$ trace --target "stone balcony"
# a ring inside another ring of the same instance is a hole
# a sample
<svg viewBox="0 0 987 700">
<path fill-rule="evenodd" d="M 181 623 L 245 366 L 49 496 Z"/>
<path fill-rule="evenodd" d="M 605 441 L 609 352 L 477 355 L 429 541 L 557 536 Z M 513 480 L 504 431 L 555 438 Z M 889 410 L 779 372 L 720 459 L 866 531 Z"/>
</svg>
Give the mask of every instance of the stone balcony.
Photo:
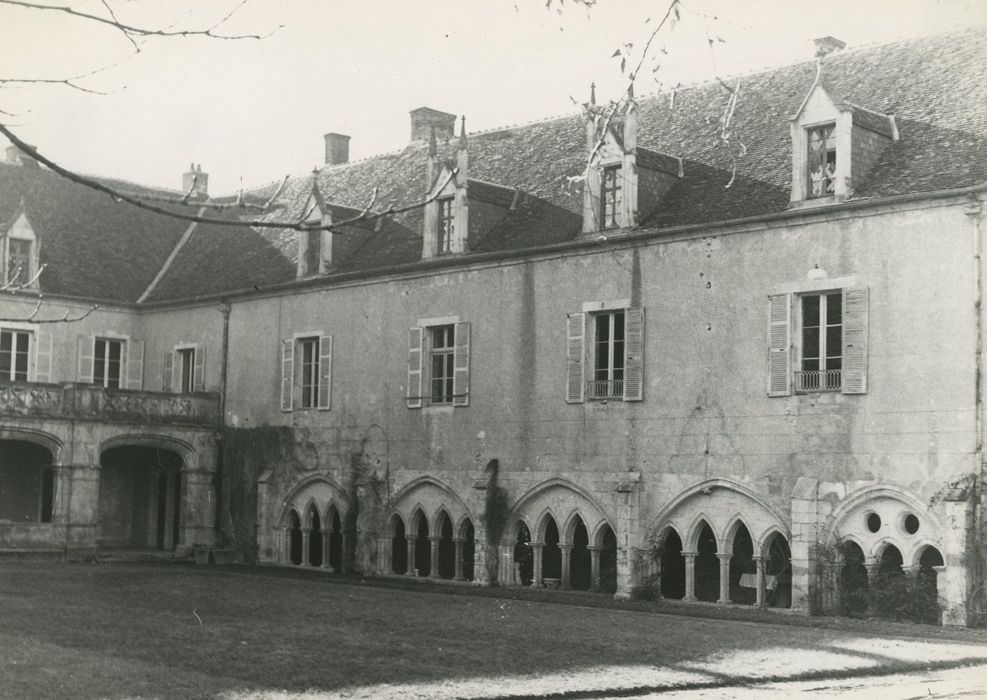
<svg viewBox="0 0 987 700">
<path fill-rule="evenodd" d="M 181 394 L 110 389 L 88 384 L 71 383 L 55 384 L 0 381 L 0 416 L 46 419 L 78 419 L 114 422 L 152 424 L 178 424 L 204 426 L 218 426 L 218 395 L 214 393 Z"/>
</svg>

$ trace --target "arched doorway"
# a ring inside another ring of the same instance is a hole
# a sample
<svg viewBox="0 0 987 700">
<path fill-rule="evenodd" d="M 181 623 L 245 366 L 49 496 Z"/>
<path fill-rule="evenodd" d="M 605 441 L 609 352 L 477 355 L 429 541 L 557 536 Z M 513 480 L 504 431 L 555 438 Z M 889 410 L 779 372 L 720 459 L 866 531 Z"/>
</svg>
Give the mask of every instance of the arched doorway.
<svg viewBox="0 0 987 700">
<path fill-rule="evenodd" d="M 579 590 L 589 590 L 592 585 L 592 562 L 589 547 L 589 535 L 583 520 L 577 514 L 572 531 L 572 546 L 570 556 L 570 567 L 569 584 L 572 589 Z"/>
<path fill-rule="evenodd" d="M 317 509 L 313 503 L 308 508 L 306 516 L 306 524 L 308 531 L 308 565 L 316 567 L 321 567 L 323 562 L 323 537 L 321 519 Z"/>
<path fill-rule="evenodd" d="M 791 552 L 786 538 L 781 533 L 775 533 L 770 538 L 766 546 L 762 549 L 763 563 L 767 585 L 765 605 L 769 607 L 784 608 L 791 608 L 792 579 L 791 572 Z"/>
<path fill-rule="evenodd" d="M 938 600 L 938 568 L 944 566 L 944 560 L 941 554 L 935 547 L 928 546 L 923 549 L 919 558 L 919 567 L 916 580 L 915 603 L 915 621 L 930 624 L 939 624 L 941 613 Z"/>
<path fill-rule="evenodd" d="M 558 527 L 552 515 L 547 515 L 543 525 L 543 538 L 544 543 L 542 553 L 542 580 L 549 579 L 560 581 L 562 576 L 562 565 L 561 550 L 559 546 L 560 540 Z"/>
<path fill-rule="evenodd" d="M 55 485 L 52 453 L 44 447 L 32 442 L 17 440 L 0 440 L 0 519 L 16 523 L 52 523 Z"/>
<path fill-rule="evenodd" d="M 412 522 L 415 523 L 414 530 L 417 536 L 415 540 L 414 553 L 413 574 L 422 577 L 428 577 L 431 573 L 431 543 L 429 537 L 429 524 L 427 519 L 422 511 L 418 510 L 412 517 Z"/>
<path fill-rule="evenodd" d="M 878 560 L 877 572 L 873 583 L 871 596 L 873 611 L 877 616 L 896 620 L 910 617 L 909 612 L 914 602 L 911 598 L 911 593 L 903 569 L 903 558 L 901 552 L 896 546 L 888 544 L 882 550 Z"/>
<path fill-rule="evenodd" d="M 163 448 L 126 445 L 104 449 L 100 461 L 98 523 L 97 545 L 106 548 L 112 547 L 138 549 L 152 548 L 172 550 L 180 543 L 181 508 L 182 504 L 182 459 L 177 453 Z"/>
<path fill-rule="evenodd" d="M 462 574 L 464 579 L 472 582 L 475 578 L 475 530 L 471 520 L 467 519 L 461 529 L 462 533 Z"/>
<path fill-rule="evenodd" d="M 868 609 L 869 587 L 868 573 L 865 564 L 865 557 L 859 545 L 851 541 L 847 541 L 841 544 L 840 549 L 843 564 L 840 570 L 838 584 L 841 613 L 853 617 L 865 615 Z"/>
<path fill-rule="evenodd" d="M 342 522 L 338 511 L 334 505 L 330 505 L 327 518 L 328 556 L 328 565 L 336 572 L 342 572 L 343 550 L 343 543 Z"/>
<path fill-rule="evenodd" d="M 530 545 L 531 539 L 530 532 L 525 522 L 518 522 L 516 532 L 513 555 L 514 563 L 514 582 L 524 586 L 530 586 L 533 580 L 533 552 Z"/>
<path fill-rule="evenodd" d="M 437 574 L 439 578 L 450 579 L 455 577 L 456 553 L 453 525 L 446 511 L 441 511 L 437 520 L 437 528 L 439 533 L 438 554 L 438 569 Z"/>
<path fill-rule="evenodd" d="M 600 540 L 600 572 L 600 578 L 599 587 L 602 592 L 611 594 L 616 592 L 617 588 L 617 540 L 613 529 L 608 525 L 604 525 Z"/>
<path fill-rule="evenodd" d="M 408 572 L 408 550 L 406 534 L 404 522 L 399 515 L 393 514 L 391 524 L 391 571 L 395 574 L 404 574 Z"/>
<path fill-rule="evenodd" d="M 730 601 L 737 604 L 752 605 L 756 602 L 757 586 L 756 565 L 754 560 L 753 543 L 749 529 L 741 522 L 737 527 L 733 540 L 729 568 Z"/>
<path fill-rule="evenodd" d="M 659 551 L 660 577 L 659 589 L 663 598 L 670 599 L 682 599 L 685 594 L 685 562 L 682 552 L 682 542 L 677 532 L 672 528 L 668 528 L 662 537 Z"/>
<path fill-rule="evenodd" d="M 697 539 L 697 554 L 695 562 L 695 595 L 698 600 L 708 602 L 716 602 L 719 597 L 719 560 L 717 556 L 717 542 L 712 529 L 704 520 Z"/>
<path fill-rule="evenodd" d="M 295 509 L 290 509 L 288 516 L 289 556 L 290 563 L 296 565 L 301 565 L 303 560 L 303 538 L 301 518 Z"/>
</svg>

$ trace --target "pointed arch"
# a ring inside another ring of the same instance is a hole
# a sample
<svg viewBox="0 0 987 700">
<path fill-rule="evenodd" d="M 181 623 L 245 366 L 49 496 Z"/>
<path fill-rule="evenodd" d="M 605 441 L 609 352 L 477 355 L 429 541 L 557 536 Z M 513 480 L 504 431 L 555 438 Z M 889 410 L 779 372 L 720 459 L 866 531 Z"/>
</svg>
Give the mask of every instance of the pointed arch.
<svg viewBox="0 0 987 700">
<path fill-rule="evenodd" d="M 698 541 L 701 533 L 704 527 L 709 527 L 718 544 L 721 540 L 715 528 L 711 523 L 711 519 L 704 510 L 701 512 L 695 515 L 690 524 L 686 530 L 687 534 L 683 544 L 687 551 L 696 551 L 698 547 Z"/>
<path fill-rule="evenodd" d="M 724 553 L 732 553 L 735 538 L 742 525 L 750 535 L 751 531 L 743 515 L 739 512 L 735 512 L 730 518 L 723 530 L 722 536 L 719 545 Z M 754 549 L 753 555 L 758 556 L 760 548 L 759 540 L 751 536 Z"/>
<path fill-rule="evenodd" d="M 321 520 L 320 510 L 313 497 L 309 497 L 302 510 L 303 519 L 302 524 L 303 528 L 312 528 L 315 519 Z M 313 518 L 313 513 L 316 518 Z"/>
<path fill-rule="evenodd" d="M 652 532 L 666 523 L 680 507 L 695 496 L 716 496 L 719 490 L 734 492 L 748 500 L 764 511 L 766 517 L 787 532 L 785 525 L 787 519 L 769 503 L 742 483 L 726 478 L 715 478 L 702 481 L 686 489 L 667 504 L 660 510 L 653 520 Z M 748 523 L 749 529 L 752 524 Z"/>
<path fill-rule="evenodd" d="M 865 505 L 869 502 L 884 498 L 900 501 L 905 506 L 921 514 L 923 518 L 928 520 L 935 532 L 942 532 L 942 524 L 938 517 L 926 507 L 925 503 L 916 495 L 904 489 L 894 486 L 881 484 L 861 488 L 847 495 L 831 514 L 826 525 L 826 529 L 832 535 L 840 523 L 857 508 Z"/>
<path fill-rule="evenodd" d="M 451 503 L 452 507 L 447 506 L 448 510 L 457 511 L 472 515 L 470 508 L 454 489 L 448 484 L 431 475 L 425 475 L 412 480 L 396 491 L 388 501 L 388 507 L 397 508 L 412 492 L 423 487 L 431 486 L 443 492 Z"/>
<path fill-rule="evenodd" d="M 939 564 L 929 564 L 932 566 L 945 566 L 945 560 L 939 547 L 933 542 L 929 540 L 921 540 L 914 547 L 909 558 L 905 560 L 909 566 L 923 566 L 923 559 L 930 551 L 935 553 L 939 560 Z"/>
<path fill-rule="evenodd" d="M 544 542 L 545 538 L 546 530 L 550 521 L 559 532 L 561 538 L 561 531 L 559 528 L 559 521 L 550 507 L 546 507 L 541 512 L 536 519 L 535 532 L 532 533 L 535 542 Z"/>
<path fill-rule="evenodd" d="M 475 526 L 472 519 L 468 514 L 463 514 L 454 525 L 454 532 L 456 533 L 455 537 L 466 538 L 466 533 L 468 528 L 473 528 L 475 533 Z"/>
<path fill-rule="evenodd" d="M 560 477 L 554 477 L 538 483 L 516 499 L 511 506 L 509 512 L 513 518 L 526 511 L 529 505 L 551 490 L 556 489 L 568 490 L 583 500 L 586 506 L 582 514 L 584 522 L 589 522 L 587 511 L 595 511 L 597 518 L 592 521 L 592 527 L 596 527 L 599 520 L 607 520 L 613 528 L 614 520 L 598 502 L 591 492 L 571 480 Z M 579 510 L 579 506 L 575 505 L 572 511 Z"/>
<path fill-rule="evenodd" d="M 427 514 L 421 503 L 417 503 L 411 510 L 411 515 L 409 519 L 412 533 L 416 535 L 421 528 L 422 523 L 423 521 L 430 535 L 432 532 L 432 528 Z"/>
<path fill-rule="evenodd" d="M 444 503 L 442 503 L 433 512 L 430 531 L 436 534 L 441 534 L 441 530 L 443 521 L 443 516 L 448 520 L 451 526 L 453 525 L 454 521 Z"/>
</svg>

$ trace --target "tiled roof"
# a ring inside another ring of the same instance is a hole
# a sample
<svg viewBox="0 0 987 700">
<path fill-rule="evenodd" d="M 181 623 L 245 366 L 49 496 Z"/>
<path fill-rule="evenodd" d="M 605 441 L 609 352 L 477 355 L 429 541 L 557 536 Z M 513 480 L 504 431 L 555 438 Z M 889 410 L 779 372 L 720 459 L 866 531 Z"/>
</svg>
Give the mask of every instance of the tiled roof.
<svg viewBox="0 0 987 700">
<path fill-rule="evenodd" d="M 850 105 L 870 129 L 890 131 L 889 114 L 894 116 L 901 138 L 885 148 L 867 176 L 854 182 L 853 199 L 937 191 L 987 183 L 987 28 L 978 28 L 884 45 L 836 52 L 823 59 L 821 80 L 832 97 Z M 814 60 L 723 81 L 740 89 L 725 141 L 721 119 L 730 96 L 720 80 L 638 99 L 638 143 L 643 164 L 678 167 L 673 156 L 682 158 L 684 172 L 641 228 L 654 229 L 715 222 L 785 211 L 789 206 L 791 159 L 790 121 L 817 78 Z M 473 244 L 477 252 L 525 248 L 574 239 L 580 232 L 586 150 L 584 122 L 581 114 L 469 135 L 470 196 L 503 204 L 520 189 L 515 208 Z M 136 299 L 185 228 L 183 224 L 148 215 L 93 194 L 60 198 L 73 187 L 62 182 L 30 207 L 57 210 L 39 219 L 51 237 L 52 273 L 46 283 L 52 290 L 125 299 Z M 225 227 L 203 227 L 194 233 L 151 299 L 178 299 L 293 280 L 297 248 L 294 232 L 262 228 L 256 235 Z M 377 189 L 376 209 L 420 204 L 425 193 L 426 143 L 418 141 L 396 152 L 352 163 L 325 167 L 314 176 L 335 220 L 360 212 Z M 376 225 L 362 221 L 339 234 L 351 238 L 329 272 L 369 270 L 421 259 L 422 209 L 417 208 Z M 312 174 L 291 179 L 264 220 L 297 222 L 312 190 Z M 0 221 L 9 214 L 23 185 L 11 189 L 0 179 Z M 439 145 L 439 159 L 455 157 L 455 140 Z M 261 198 L 272 195 L 276 185 L 254 193 Z M 44 172 L 27 179 L 51 180 L 55 176 Z M 120 274 L 139 258 L 139 270 Z M 72 221 L 86 219 L 77 236 Z"/>
</svg>

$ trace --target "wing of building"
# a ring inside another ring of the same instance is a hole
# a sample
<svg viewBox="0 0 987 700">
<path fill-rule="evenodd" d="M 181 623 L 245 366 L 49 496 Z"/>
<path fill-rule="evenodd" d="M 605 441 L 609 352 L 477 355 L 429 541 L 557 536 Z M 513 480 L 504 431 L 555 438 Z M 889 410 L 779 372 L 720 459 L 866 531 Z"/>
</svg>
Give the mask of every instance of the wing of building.
<svg viewBox="0 0 987 700">
<path fill-rule="evenodd" d="M 579 114 L 474 134 L 452 114 L 425 107 L 411 111 L 411 141 L 400 151 L 349 163 L 347 135 L 325 134 L 325 167 L 247 195 L 248 208 L 214 209 L 202 167 L 191 166 L 180 191 L 166 192 L 121 182 L 106 184 L 152 201 L 189 196 L 185 205 L 161 204 L 223 222 L 196 223 L 147 212 L 65 179 L 14 152 L 0 170 L 0 549 L 69 559 L 132 552 L 235 554 L 265 563 L 389 575 L 598 590 L 625 596 L 644 590 L 672 599 L 792 608 L 808 612 L 882 613 L 887 590 L 907 588 L 921 619 L 970 624 L 973 592 L 984 585 L 983 444 L 983 205 L 987 183 L 987 29 L 974 29 L 873 47 L 845 48 L 833 38 L 818 41 L 819 57 L 798 64 L 606 105 L 589 99 Z"/>
</svg>

